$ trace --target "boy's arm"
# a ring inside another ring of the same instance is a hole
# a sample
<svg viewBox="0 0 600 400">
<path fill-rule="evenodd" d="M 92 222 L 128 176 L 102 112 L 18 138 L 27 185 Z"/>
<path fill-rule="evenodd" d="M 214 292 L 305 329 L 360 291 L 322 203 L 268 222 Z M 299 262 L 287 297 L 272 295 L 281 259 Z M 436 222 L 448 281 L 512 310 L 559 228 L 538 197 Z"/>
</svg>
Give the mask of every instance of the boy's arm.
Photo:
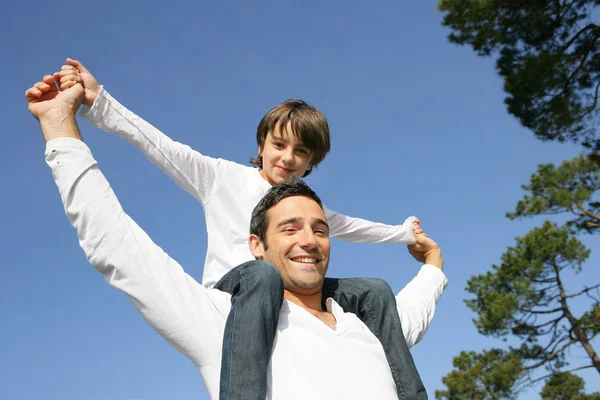
<svg viewBox="0 0 600 400">
<path fill-rule="evenodd" d="M 84 105 L 80 111 L 80 115 L 86 119 L 94 126 L 102 130 L 113 133 L 128 141 L 136 147 L 153 163 L 169 176 L 182 188 L 204 204 L 209 198 L 220 182 L 226 165 L 223 161 L 205 156 L 185 145 L 175 141 L 116 101 L 95 79 L 91 73 L 82 64 L 75 60 L 67 59 L 68 65 L 64 65 L 59 73 L 61 85 L 69 84 L 72 80 L 82 81 L 85 91 Z"/>
<path fill-rule="evenodd" d="M 102 87 L 91 107 L 82 107 L 80 115 L 86 119 L 94 126 L 101 130 L 113 133 L 128 141 L 141 151 L 150 161 L 158 167 L 172 179 L 182 188 L 204 204 L 208 199 L 220 182 L 226 165 L 220 160 L 205 156 L 186 145 L 173 140 L 152 125 L 129 110 L 117 101 Z"/>
<path fill-rule="evenodd" d="M 378 243 L 387 242 L 392 243 L 411 244 L 415 242 L 413 231 L 413 222 L 417 221 L 416 217 L 410 217 L 401 225 L 390 225 L 374 222 L 359 218 L 351 217 L 333 211 L 325 207 L 325 212 L 330 228 L 330 235 L 349 242 Z"/>
<path fill-rule="evenodd" d="M 59 138 L 47 142 L 46 160 L 51 169 L 68 217 L 78 236 L 79 242 L 89 261 L 105 278 L 108 283 L 127 294 L 133 304 L 148 323 L 172 345 L 188 357 L 198 366 L 218 358 L 221 345 L 224 322 L 229 310 L 229 297 L 222 292 L 205 288 L 188 275 L 176 261 L 171 258 L 124 212 L 108 182 L 99 169 L 88 147 L 79 139 Z"/>
</svg>

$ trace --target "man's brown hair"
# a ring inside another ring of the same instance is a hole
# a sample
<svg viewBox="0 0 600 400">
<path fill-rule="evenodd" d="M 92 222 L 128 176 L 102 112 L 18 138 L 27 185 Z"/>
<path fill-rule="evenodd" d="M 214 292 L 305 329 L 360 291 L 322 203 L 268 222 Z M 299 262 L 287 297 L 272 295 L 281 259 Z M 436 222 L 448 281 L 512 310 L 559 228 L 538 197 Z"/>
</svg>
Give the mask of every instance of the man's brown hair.
<svg viewBox="0 0 600 400">
<path fill-rule="evenodd" d="M 256 135 L 258 148 L 263 149 L 267 135 L 272 132 L 278 125 L 282 132 L 285 132 L 290 123 L 292 132 L 311 153 L 311 168 L 306 171 L 303 177 L 307 176 L 312 171 L 312 167 L 316 166 L 322 161 L 330 150 L 330 134 L 328 124 L 324 114 L 304 101 L 299 99 L 289 99 L 278 105 L 272 109 L 263 117 L 258 126 Z M 258 156 L 251 159 L 250 163 L 262 169 L 262 157 Z"/>
</svg>

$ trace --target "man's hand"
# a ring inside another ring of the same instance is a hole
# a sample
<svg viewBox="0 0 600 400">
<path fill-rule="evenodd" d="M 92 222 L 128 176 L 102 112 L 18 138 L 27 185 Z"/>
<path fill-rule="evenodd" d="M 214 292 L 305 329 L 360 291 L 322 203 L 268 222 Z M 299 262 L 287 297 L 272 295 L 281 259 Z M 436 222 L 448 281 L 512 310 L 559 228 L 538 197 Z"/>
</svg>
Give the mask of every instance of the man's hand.
<svg viewBox="0 0 600 400">
<path fill-rule="evenodd" d="M 409 253 L 418 261 L 426 264 L 430 264 L 441 269 L 443 268 L 443 259 L 441 250 L 437 243 L 430 238 L 424 233 L 415 234 L 416 243 L 408 246 Z"/>
<path fill-rule="evenodd" d="M 82 84 L 85 91 L 85 97 L 82 103 L 88 106 L 92 106 L 100 90 L 100 86 L 89 70 L 86 69 L 79 61 L 68 58 L 66 60 L 66 64 L 61 67 L 61 71 L 54 74 L 54 78 L 59 84 L 61 90 L 65 90 L 78 83 Z"/>
<path fill-rule="evenodd" d="M 72 84 L 70 89 L 61 91 L 57 89 L 53 76 L 47 74 L 41 82 L 35 84 L 25 92 L 25 96 L 28 103 L 29 110 L 36 119 L 41 120 L 50 113 L 55 113 L 59 112 L 65 115 L 75 115 L 83 99 L 83 88 L 79 85 Z"/>
<path fill-rule="evenodd" d="M 25 92 L 25 96 L 28 103 L 29 110 L 33 116 L 39 120 L 46 142 L 55 138 L 62 137 L 68 137 L 81 139 L 75 119 L 76 113 L 83 100 L 84 92 L 83 87 L 79 84 L 73 84 L 70 88 L 60 91 L 56 88 L 56 84 L 52 75 L 46 75 L 41 82 L 35 84 Z"/>
</svg>

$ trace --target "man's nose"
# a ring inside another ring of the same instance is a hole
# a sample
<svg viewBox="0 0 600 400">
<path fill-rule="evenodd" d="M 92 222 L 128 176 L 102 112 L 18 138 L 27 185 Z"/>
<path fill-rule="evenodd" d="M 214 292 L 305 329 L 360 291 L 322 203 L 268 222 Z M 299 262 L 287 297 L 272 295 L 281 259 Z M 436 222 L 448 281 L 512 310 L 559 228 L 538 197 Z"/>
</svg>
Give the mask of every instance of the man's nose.
<svg viewBox="0 0 600 400">
<path fill-rule="evenodd" d="M 317 243 L 316 236 L 312 230 L 311 228 L 306 228 L 302 230 L 299 244 L 301 248 L 308 249 L 313 249 L 317 247 Z"/>
</svg>

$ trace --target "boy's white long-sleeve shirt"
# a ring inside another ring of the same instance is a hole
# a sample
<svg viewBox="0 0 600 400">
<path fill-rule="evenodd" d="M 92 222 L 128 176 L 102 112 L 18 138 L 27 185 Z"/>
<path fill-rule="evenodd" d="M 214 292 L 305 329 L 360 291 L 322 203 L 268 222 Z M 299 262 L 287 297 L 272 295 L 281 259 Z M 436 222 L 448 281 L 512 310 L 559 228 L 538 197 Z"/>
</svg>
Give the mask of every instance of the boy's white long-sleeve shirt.
<svg viewBox="0 0 600 400">
<path fill-rule="evenodd" d="M 229 294 L 200 285 L 157 245 L 124 211 L 106 179 L 99 169 L 88 147 L 80 140 L 68 138 L 49 140 L 46 149 L 46 160 L 51 169 L 69 220 L 77 232 L 80 244 L 90 262 L 112 286 L 126 293 L 147 322 L 172 345 L 194 362 L 201 374 L 211 398 L 218 399 L 222 343 L 225 323 L 231 306 Z M 337 320 L 336 331 L 332 330 L 304 309 L 287 301 L 283 303 L 273 352 L 268 371 L 268 399 L 278 400 L 329 399 L 335 398 L 396 400 L 396 390 L 382 346 L 368 329 L 354 314 L 346 313 L 330 298 L 327 305 Z M 443 272 L 431 265 L 424 265 L 416 276 L 396 297 L 404 338 L 410 348 L 420 340 L 433 317 L 436 305 L 447 283 Z M 325 360 L 337 360 L 333 364 Z"/>
<path fill-rule="evenodd" d="M 247 243 L 251 214 L 254 207 L 271 186 L 261 177 L 257 168 L 246 166 L 230 161 L 208 157 L 192 149 L 188 146 L 174 141 L 150 124 L 123 106 L 102 87 L 92 107 L 82 107 L 80 114 L 96 127 L 102 130 L 114 133 L 127 140 L 140 150 L 144 155 L 177 183 L 181 187 L 201 202 L 205 214 L 208 242 L 202 283 L 208 287 L 212 287 L 228 272 L 239 264 L 253 259 Z M 326 208 L 325 212 L 330 226 L 330 235 L 347 241 L 369 243 L 389 242 L 407 244 L 415 243 L 412 228 L 414 217 L 410 217 L 401 225 L 389 225 L 346 216 Z"/>
</svg>

